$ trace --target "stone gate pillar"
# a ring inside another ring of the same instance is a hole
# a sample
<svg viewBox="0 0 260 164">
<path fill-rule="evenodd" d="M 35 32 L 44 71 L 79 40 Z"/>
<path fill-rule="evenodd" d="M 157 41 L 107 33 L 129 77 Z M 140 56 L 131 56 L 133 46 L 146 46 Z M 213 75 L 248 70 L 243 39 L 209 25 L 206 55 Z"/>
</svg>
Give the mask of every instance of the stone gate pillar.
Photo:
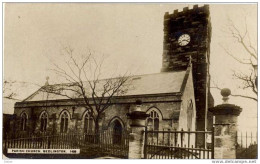
<svg viewBox="0 0 260 164">
<path fill-rule="evenodd" d="M 233 104 L 229 104 L 228 101 L 228 97 L 231 93 L 232 92 L 228 89 L 226 88 L 221 90 L 221 94 L 223 97 L 223 104 L 219 105 L 216 106 L 210 109 L 210 110 L 213 114 L 215 118 L 215 124 L 213 121 L 214 127 L 215 125 L 214 138 L 214 158 L 217 159 L 235 159 L 236 157 L 236 152 L 237 136 L 236 138 L 237 130 L 237 119 L 239 115 L 242 110 L 240 107 Z"/>
<path fill-rule="evenodd" d="M 144 139 L 145 121 L 146 119 L 149 115 L 142 111 L 141 110 L 141 103 L 143 103 L 139 100 L 137 100 L 136 103 L 137 104 L 135 110 L 130 113 L 127 113 L 127 115 L 130 119 L 131 121 L 131 125 L 130 123 L 131 130 L 129 142 L 129 151 L 128 158 L 131 159 L 139 159 L 143 158 L 144 143 Z"/>
</svg>

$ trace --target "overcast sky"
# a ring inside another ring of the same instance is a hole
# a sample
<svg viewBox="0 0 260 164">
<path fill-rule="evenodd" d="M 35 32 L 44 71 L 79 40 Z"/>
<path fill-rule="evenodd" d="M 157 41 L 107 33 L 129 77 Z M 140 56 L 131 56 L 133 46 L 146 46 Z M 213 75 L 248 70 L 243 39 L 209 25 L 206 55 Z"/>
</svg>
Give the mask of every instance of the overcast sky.
<svg viewBox="0 0 260 164">
<path fill-rule="evenodd" d="M 50 77 L 50 83 L 57 83 L 56 77 L 48 70 L 51 66 L 50 59 L 58 63 L 62 58 L 58 55 L 62 45 L 69 45 L 79 52 L 83 52 L 87 50 L 93 51 L 97 54 L 104 54 L 107 58 L 108 65 L 106 67 L 106 71 L 114 72 L 116 69 L 118 73 L 128 71 L 134 74 L 139 74 L 156 73 L 160 72 L 162 63 L 163 43 L 163 17 L 165 12 L 171 13 L 176 9 L 182 10 L 183 7 L 192 7 L 192 4 L 119 4 L 55 3 L 36 3 L 32 4 L 28 3 L 11 3 L 5 5 L 4 18 L 4 78 L 13 80 L 29 82 L 44 85 L 46 76 Z M 256 47 L 257 43 L 257 6 L 250 4 L 210 4 L 212 28 L 211 57 L 210 73 L 213 80 L 218 83 L 220 87 L 228 87 L 234 92 L 240 92 L 237 88 L 238 82 L 232 79 L 232 70 L 239 70 L 244 71 L 248 69 L 236 62 L 230 57 L 226 55 L 223 49 L 220 45 L 227 47 L 235 54 L 239 56 L 245 53 L 241 47 L 225 32 L 229 17 L 242 33 L 247 27 L 252 44 Z M 257 105 L 255 101 L 236 98 L 231 98 L 230 102 L 242 107 L 243 111 L 239 120 L 240 128 L 256 128 L 257 112 Z M 218 90 L 211 90 L 215 100 L 216 105 L 222 103 L 221 97 Z M 20 95 L 21 99 L 24 99 L 33 92 L 34 88 L 23 91 Z M 245 93 L 250 95 L 250 91 Z"/>
</svg>

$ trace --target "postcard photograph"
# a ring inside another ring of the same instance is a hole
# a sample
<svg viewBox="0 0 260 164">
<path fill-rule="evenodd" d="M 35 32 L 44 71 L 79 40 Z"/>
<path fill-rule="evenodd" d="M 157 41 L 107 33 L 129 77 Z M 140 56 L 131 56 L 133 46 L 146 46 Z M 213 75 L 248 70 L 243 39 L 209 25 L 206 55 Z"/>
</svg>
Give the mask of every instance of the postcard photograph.
<svg viewBox="0 0 260 164">
<path fill-rule="evenodd" d="M 248 159 L 254 161 L 258 158 L 257 113 L 258 92 L 257 73 L 258 68 L 257 29 L 257 3 L 127 3 L 3 3 L 3 102 L 2 159 L 172 159 L 208 159 Z"/>
</svg>

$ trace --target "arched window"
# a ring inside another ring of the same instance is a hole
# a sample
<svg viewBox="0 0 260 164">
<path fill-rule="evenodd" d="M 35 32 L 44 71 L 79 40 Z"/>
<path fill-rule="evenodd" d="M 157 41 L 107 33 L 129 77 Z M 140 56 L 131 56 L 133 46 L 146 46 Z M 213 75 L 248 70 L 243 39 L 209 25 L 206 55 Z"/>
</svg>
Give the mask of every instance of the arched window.
<svg viewBox="0 0 260 164">
<path fill-rule="evenodd" d="M 120 144 L 122 141 L 123 130 L 123 126 L 118 119 L 115 119 L 110 125 L 110 126 L 112 129 L 112 135 L 113 133 L 112 139 L 112 143 L 115 144 Z"/>
<path fill-rule="evenodd" d="M 154 110 L 151 111 L 147 114 L 151 114 L 150 115 L 147 119 L 147 124 L 149 129 L 154 130 L 159 130 L 159 114 Z"/>
<path fill-rule="evenodd" d="M 94 122 L 93 117 L 92 117 L 87 113 L 84 118 L 84 131 L 85 133 L 89 133 L 93 132 L 94 128 Z"/>
<path fill-rule="evenodd" d="M 23 113 L 21 116 L 21 129 L 22 131 L 26 131 L 27 124 L 27 120 L 28 118 L 26 113 Z"/>
<path fill-rule="evenodd" d="M 40 129 L 43 133 L 44 132 L 47 130 L 47 124 L 48 116 L 46 112 L 43 112 L 41 115 L 40 120 L 41 124 L 40 125 Z"/>
<path fill-rule="evenodd" d="M 66 112 L 64 112 L 61 116 L 60 131 L 62 133 L 66 133 L 68 130 L 68 124 L 69 114 Z"/>
</svg>

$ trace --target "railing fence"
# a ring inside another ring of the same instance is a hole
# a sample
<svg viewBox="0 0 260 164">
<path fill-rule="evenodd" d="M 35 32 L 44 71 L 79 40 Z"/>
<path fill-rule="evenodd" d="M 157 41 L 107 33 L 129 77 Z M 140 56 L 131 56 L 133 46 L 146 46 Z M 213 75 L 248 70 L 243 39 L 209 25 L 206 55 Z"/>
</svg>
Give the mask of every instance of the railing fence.
<svg viewBox="0 0 260 164">
<path fill-rule="evenodd" d="M 94 133 L 75 134 L 69 133 L 62 133 L 57 135 L 29 136 L 31 137 L 22 138 L 8 139 L 3 141 L 3 152 L 6 153 L 8 148 L 31 149 L 80 149 L 81 153 L 89 154 L 106 155 L 124 158 L 128 158 L 129 135 L 128 131 L 124 131 L 116 132 L 112 130 L 104 130 L 96 134 Z"/>
<path fill-rule="evenodd" d="M 237 159 L 256 159 L 257 157 L 257 149 L 258 145 L 257 140 L 257 132 L 253 133 L 254 132 L 244 132 L 246 133 L 241 132 L 237 132 L 237 138 L 236 155 Z"/>
<path fill-rule="evenodd" d="M 168 130 L 158 131 L 151 131 L 145 130 L 145 134 L 144 157 L 147 159 L 157 158 L 155 159 L 195 159 L 193 158 L 202 159 L 210 159 L 214 158 L 214 127 L 212 131 L 189 131 L 191 130 L 186 131 L 180 130 L 182 131 L 172 131 Z M 205 148 L 196 146 L 196 137 L 198 134 L 202 134 L 210 138 L 211 142 L 208 146 L 205 146 Z"/>
</svg>

